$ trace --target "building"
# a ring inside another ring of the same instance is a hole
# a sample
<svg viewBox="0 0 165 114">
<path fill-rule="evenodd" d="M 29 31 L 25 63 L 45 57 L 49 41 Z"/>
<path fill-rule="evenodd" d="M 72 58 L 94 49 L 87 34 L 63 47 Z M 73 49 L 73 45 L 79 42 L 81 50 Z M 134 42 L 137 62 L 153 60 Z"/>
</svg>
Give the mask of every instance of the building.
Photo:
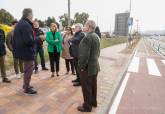
<svg viewBox="0 0 165 114">
<path fill-rule="evenodd" d="M 115 27 L 114 34 L 120 36 L 127 36 L 128 34 L 129 29 L 128 25 L 128 21 L 130 14 L 131 13 L 119 13 L 115 15 Z"/>
</svg>

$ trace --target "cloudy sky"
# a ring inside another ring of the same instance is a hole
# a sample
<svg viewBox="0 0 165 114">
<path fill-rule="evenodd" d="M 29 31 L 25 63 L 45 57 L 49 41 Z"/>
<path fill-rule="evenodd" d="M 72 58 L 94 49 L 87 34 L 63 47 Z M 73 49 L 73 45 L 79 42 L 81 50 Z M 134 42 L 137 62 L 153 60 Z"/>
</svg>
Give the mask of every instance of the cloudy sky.
<svg viewBox="0 0 165 114">
<path fill-rule="evenodd" d="M 86 12 L 90 15 L 90 19 L 94 19 L 98 24 L 100 27 L 102 31 L 109 31 L 114 29 L 115 14 L 118 13 L 125 12 L 129 10 L 129 6 L 130 0 L 71 0 L 71 16 L 73 17 L 76 11 L 77 12 Z M 54 16 L 58 21 L 58 16 L 63 15 L 61 14 L 67 13 L 67 1 L 69 0 L 0 0 L 0 8 L 3 8 L 12 13 L 12 14 L 15 18 L 20 19 L 23 8 L 27 8 L 28 7 L 32 8 L 34 13 L 34 17 L 39 19 L 44 20 L 49 16 Z M 142 30 L 154 30 L 161 29 L 161 30 L 165 29 L 165 13 L 164 15 L 165 7 L 165 0 L 132 0 L 132 14 L 131 14 L 134 18 L 134 25 L 136 28 L 136 20 L 139 20 L 139 29 Z"/>
</svg>

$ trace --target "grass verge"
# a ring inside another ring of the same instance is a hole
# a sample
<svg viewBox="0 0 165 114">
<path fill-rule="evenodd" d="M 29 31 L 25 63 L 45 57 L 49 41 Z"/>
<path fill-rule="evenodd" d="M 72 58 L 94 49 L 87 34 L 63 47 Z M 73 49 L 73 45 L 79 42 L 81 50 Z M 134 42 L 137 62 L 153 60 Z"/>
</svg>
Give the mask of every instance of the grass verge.
<svg viewBox="0 0 165 114">
<path fill-rule="evenodd" d="M 127 42 L 127 38 L 125 37 L 121 37 L 123 38 L 103 38 L 100 40 L 101 48 L 101 49 L 111 46 L 123 43 L 126 43 Z"/>
<path fill-rule="evenodd" d="M 127 39 L 128 38 L 103 38 L 100 40 L 101 48 L 101 49 L 111 46 L 122 43 L 126 43 Z M 11 69 L 13 66 L 13 58 L 12 53 L 8 50 L 7 49 L 7 54 L 5 58 L 5 65 L 7 70 Z M 45 53 L 44 51 L 45 59 L 47 62 L 49 58 L 47 50 L 47 45 L 44 41 L 44 49 Z M 40 59 L 38 54 L 38 63 L 40 63 Z"/>
</svg>

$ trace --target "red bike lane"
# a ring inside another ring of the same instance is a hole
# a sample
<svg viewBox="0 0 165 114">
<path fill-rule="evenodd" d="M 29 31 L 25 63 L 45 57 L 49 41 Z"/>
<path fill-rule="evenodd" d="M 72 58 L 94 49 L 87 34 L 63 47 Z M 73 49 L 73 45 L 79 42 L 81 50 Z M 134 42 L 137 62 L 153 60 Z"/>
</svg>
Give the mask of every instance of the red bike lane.
<svg viewBox="0 0 165 114">
<path fill-rule="evenodd" d="M 126 75 L 120 87 L 112 105 L 110 108 L 109 114 L 165 114 L 165 59 L 157 53 L 143 40 L 139 45 L 135 54 L 131 62 Z"/>
</svg>

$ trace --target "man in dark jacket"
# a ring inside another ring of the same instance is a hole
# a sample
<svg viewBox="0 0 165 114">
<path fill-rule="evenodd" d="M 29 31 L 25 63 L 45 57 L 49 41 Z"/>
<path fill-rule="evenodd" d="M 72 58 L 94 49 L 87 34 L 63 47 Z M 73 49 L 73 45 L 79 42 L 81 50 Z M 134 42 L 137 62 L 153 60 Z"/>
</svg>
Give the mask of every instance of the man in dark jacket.
<svg viewBox="0 0 165 114">
<path fill-rule="evenodd" d="M 34 31 L 34 43 L 35 41 L 34 48 L 34 59 L 35 69 L 35 73 L 39 72 L 38 71 L 38 65 L 37 58 L 38 52 L 40 57 L 41 62 L 42 70 L 48 70 L 45 66 L 45 61 L 44 54 L 43 43 L 45 40 L 44 32 L 39 28 L 39 24 L 37 20 L 36 19 L 33 23 Z"/>
<path fill-rule="evenodd" d="M 75 83 L 72 85 L 76 86 L 80 86 L 81 85 L 80 82 L 80 78 L 77 65 L 78 65 L 79 50 L 79 45 L 81 41 L 85 36 L 85 35 L 82 30 L 83 29 L 83 25 L 79 23 L 75 24 L 75 34 L 73 38 L 69 41 L 71 45 L 70 48 L 70 53 L 73 58 L 74 56 L 74 64 L 76 71 L 77 78 L 71 82 Z"/>
<path fill-rule="evenodd" d="M 13 51 L 14 57 L 19 59 L 23 60 L 24 64 L 24 82 L 23 86 L 24 90 L 24 93 L 30 94 L 34 94 L 38 93 L 36 91 L 32 89 L 34 87 L 30 86 L 31 77 L 34 67 L 33 63 L 34 61 L 34 48 L 33 50 L 34 42 L 34 38 L 32 26 L 33 26 L 32 22 L 33 16 L 32 9 L 28 8 L 27 8 L 23 10 L 23 16 L 19 22 L 17 24 L 14 31 L 13 42 Z"/>
<path fill-rule="evenodd" d="M 96 26 L 94 21 L 90 20 L 88 21 L 87 21 L 85 25 L 84 30 L 87 34 L 85 38 L 84 37 L 80 44 L 79 51 L 78 65 L 78 69 L 80 73 L 80 80 L 82 88 L 83 95 L 84 101 L 83 106 L 79 106 L 78 109 L 79 111 L 84 112 L 90 112 L 92 109 L 92 107 L 97 107 L 97 98 L 96 100 L 97 94 L 97 76 L 100 69 L 98 60 L 100 53 L 100 44 L 99 40 L 100 40 L 98 36 L 94 31 Z"/>
<path fill-rule="evenodd" d="M 6 50 L 5 47 L 5 34 L 3 30 L 1 28 L 0 31 L 0 69 L 2 78 L 2 82 L 8 83 L 12 82 L 6 77 L 5 61 Z"/>
</svg>

